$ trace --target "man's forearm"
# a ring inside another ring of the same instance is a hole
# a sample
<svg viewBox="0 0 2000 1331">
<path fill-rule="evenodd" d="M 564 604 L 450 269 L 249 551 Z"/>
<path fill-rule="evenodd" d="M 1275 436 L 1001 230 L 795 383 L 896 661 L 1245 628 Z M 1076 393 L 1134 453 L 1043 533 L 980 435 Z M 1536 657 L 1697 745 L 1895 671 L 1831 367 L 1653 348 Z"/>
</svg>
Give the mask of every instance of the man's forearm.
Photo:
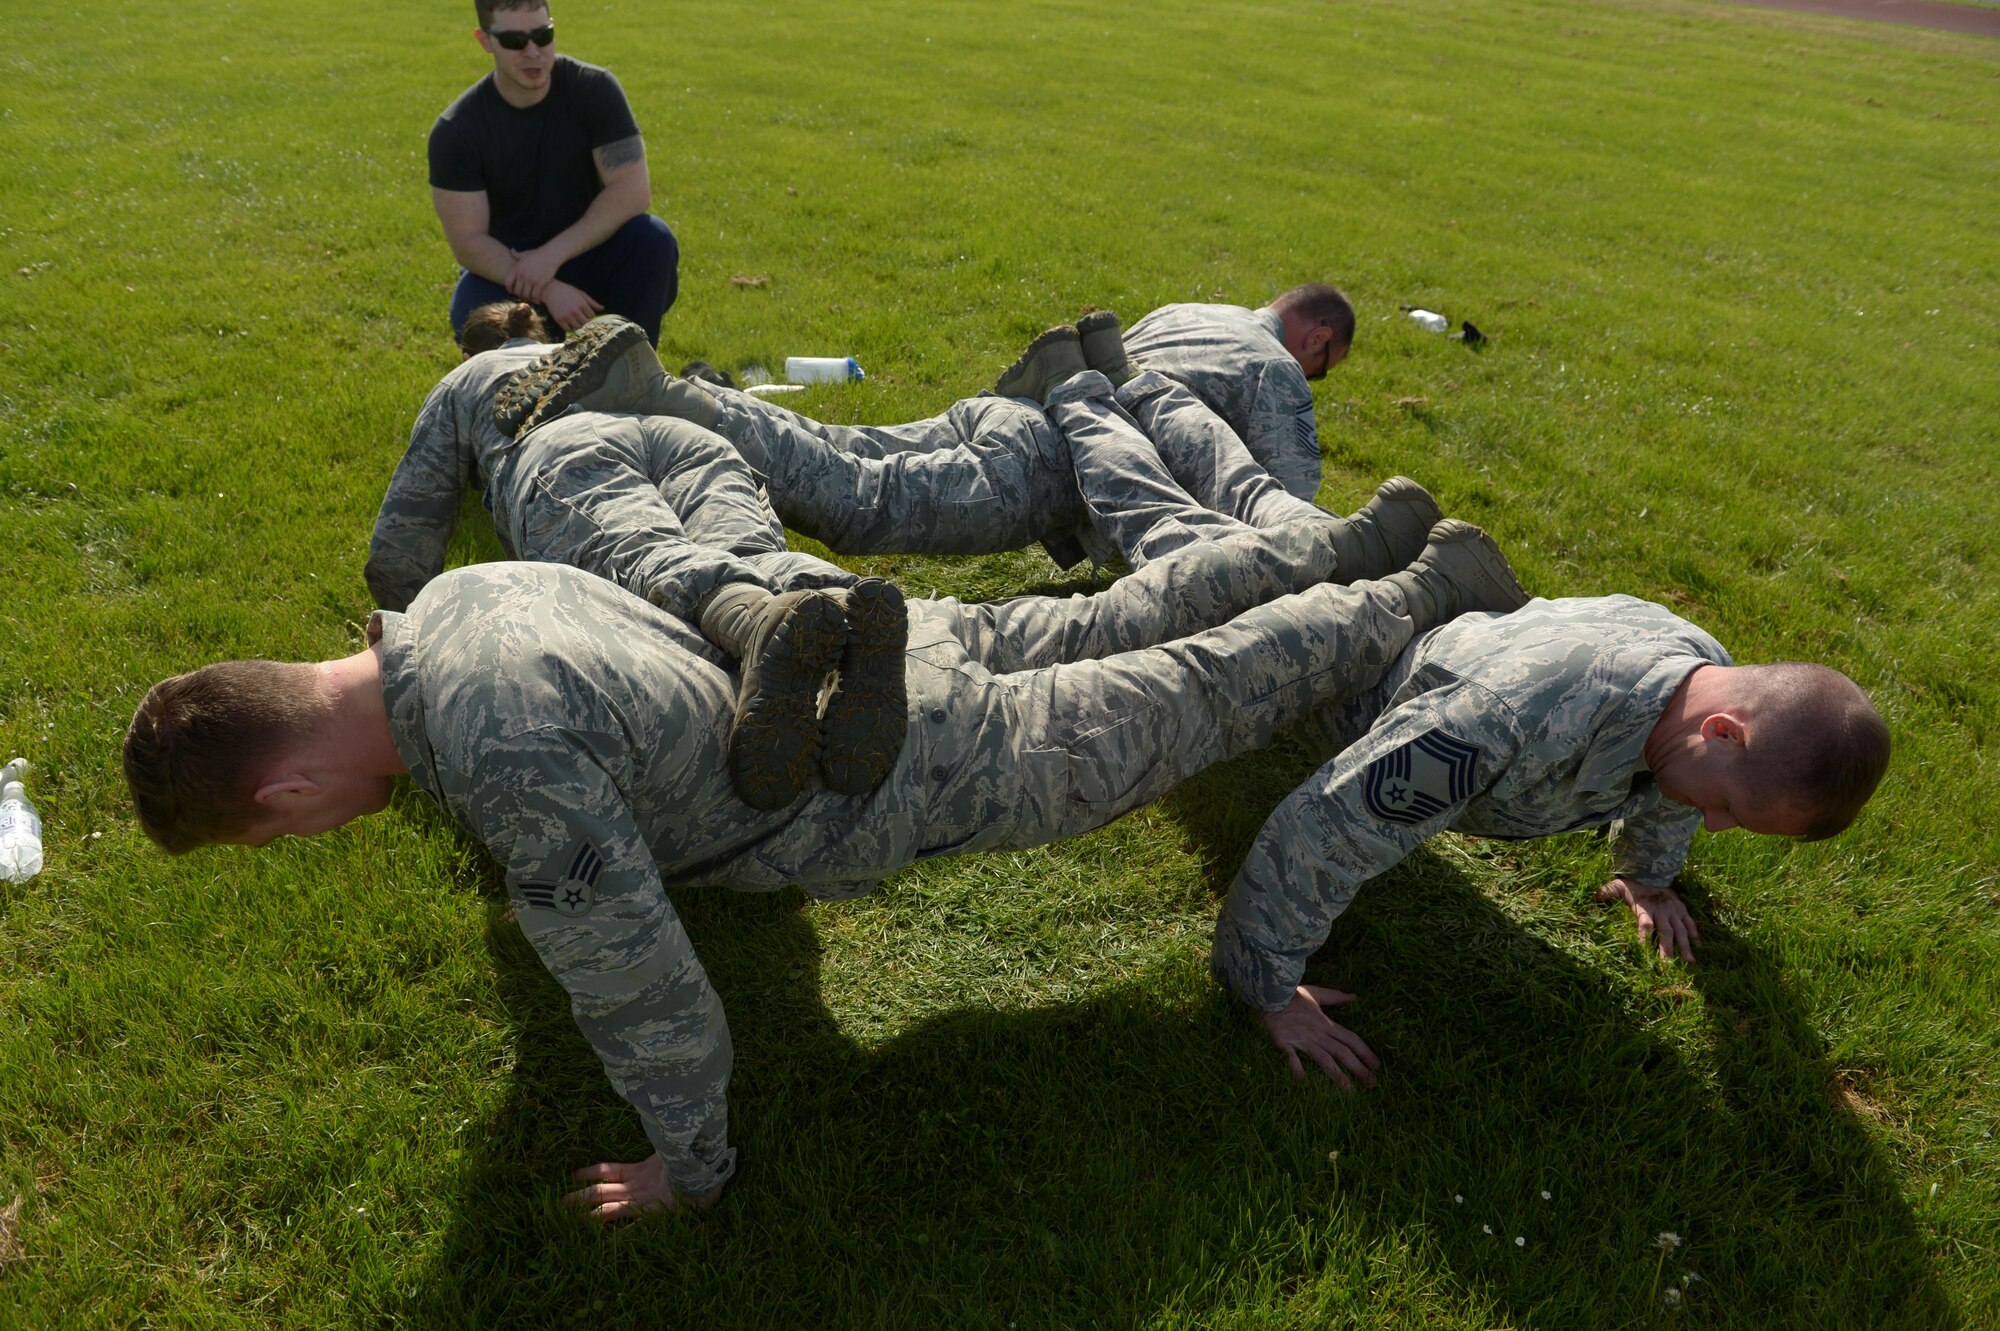
<svg viewBox="0 0 2000 1331">
<path fill-rule="evenodd" d="M 504 244 L 485 232 L 464 238 L 447 235 L 455 260 L 466 270 L 504 287 L 512 274 L 515 262 L 514 253 Z"/>
<path fill-rule="evenodd" d="M 621 181 L 609 185 L 597 195 L 579 219 L 539 247 L 557 257 L 557 267 L 601 245 L 628 221 L 645 211 L 650 204 L 650 191 L 643 182 Z"/>
</svg>

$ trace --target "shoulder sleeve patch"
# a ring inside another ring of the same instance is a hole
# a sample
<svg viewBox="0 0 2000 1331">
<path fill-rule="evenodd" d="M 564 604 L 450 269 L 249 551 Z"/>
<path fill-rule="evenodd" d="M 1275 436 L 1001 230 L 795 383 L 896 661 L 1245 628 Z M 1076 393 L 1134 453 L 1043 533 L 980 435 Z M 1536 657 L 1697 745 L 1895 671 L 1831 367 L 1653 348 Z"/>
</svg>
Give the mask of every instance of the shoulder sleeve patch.
<svg viewBox="0 0 2000 1331">
<path fill-rule="evenodd" d="M 594 891 L 603 868 L 603 858 L 590 842 L 584 841 L 578 848 L 562 881 L 555 883 L 521 882 L 518 886 L 522 896 L 530 906 L 573 917 L 588 914 L 594 903 Z"/>
<path fill-rule="evenodd" d="M 1364 804 L 1370 813 L 1386 822 L 1408 825 L 1424 822 L 1472 795 L 1479 749 L 1435 729 L 1375 759 L 1366 770 L 1363 785 Z"/>
</svg>

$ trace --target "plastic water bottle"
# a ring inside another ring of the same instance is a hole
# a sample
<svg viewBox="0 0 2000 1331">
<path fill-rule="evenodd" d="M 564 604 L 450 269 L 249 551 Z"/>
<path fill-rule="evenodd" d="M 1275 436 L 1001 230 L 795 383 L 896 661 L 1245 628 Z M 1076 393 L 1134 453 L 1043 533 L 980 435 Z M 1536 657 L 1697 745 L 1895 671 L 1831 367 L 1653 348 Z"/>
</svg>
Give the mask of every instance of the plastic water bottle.
<svg viewBox="0 0 2000 1331">
<path fill-rule="evenodd" d="M 1435 333 L 1444 333 L 1449 327 L 1449 320 L 1441 314 L 1420 308 L 1412 308 L 1407 312 L 1410 319 L 1426 330 Z"/>
<path fill-rule="evenodd" d="M 24 882 L 39 872 L 43 865 L 40 818 L 26 796 L 22 780 L 28 766 L 26 759 L 16 758 L 0 769 L 0 877 L 12 882 Z"/>
<path fill-rule="evenodd" d="M 859 380 L 866 378 L 854 356 L 842 357 L 787 357 L 785 364 L 786 378 L 793 383 L 802 384 Z"/>
</svg>

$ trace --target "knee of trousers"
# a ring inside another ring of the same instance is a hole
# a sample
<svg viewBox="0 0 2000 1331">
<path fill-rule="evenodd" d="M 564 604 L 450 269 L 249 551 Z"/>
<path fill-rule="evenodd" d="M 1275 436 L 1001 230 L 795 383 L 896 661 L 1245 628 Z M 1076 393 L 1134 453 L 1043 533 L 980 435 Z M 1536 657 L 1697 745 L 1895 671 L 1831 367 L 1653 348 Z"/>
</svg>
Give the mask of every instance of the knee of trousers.
<svg viewBox="0 0 2000 1331">
<path fill-rule="evenodd" d="M 678 265 L 678 240 L 668 225 L 660 218 L 651 214 L 641 214 L 629 220 L 620 228 L 619 238 L 635 245 L 644 257 L 671 267 Z"/>
</svg>

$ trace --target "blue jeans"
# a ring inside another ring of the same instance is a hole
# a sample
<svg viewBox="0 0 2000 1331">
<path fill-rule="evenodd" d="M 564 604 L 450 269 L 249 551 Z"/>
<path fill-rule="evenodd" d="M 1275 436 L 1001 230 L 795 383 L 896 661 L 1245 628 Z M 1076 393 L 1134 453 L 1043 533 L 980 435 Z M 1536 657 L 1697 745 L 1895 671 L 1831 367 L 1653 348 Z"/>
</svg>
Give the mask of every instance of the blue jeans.
<svg viewBox="0 0 2000 1331">
<path fill-rule="evenodd" d="M 678 242 L 665 222 L 648 213 L 632 218 L 599 246 L 575 257 L 559 268 L 556 277 L 591 295 L 608 313 L 619 314 L 644 328 L 649 340 L 657 344 L 663 315 L 676 300 L 678 289 Z M 450 319 L 455 340 L 470 313 L 484 304 L 515 299 L 503 286 L 463 270 L 452 297 Z"/>
</svg>

